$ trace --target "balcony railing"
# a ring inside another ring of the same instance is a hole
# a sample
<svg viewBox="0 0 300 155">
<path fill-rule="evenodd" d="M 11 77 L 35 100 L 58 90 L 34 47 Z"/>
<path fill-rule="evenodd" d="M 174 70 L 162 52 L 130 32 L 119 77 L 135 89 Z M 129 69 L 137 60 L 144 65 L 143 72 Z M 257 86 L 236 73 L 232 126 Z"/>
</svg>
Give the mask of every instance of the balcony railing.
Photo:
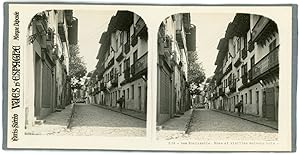
<svg viewBox="0 0 300 155">
<path fill-rule="evenodd" d="M 252 70 L 254 69 L 251 68 L 248 73 L 248 79 L 251 80 L 253 79 L 253 71 Z"/>
<path fill-rule="evenodd" d="M 133 76 L 135 73 L 135 69 L 134 65 L 135 64 L 131 65 L 130 72 L 131 75 Z"/>
<path fill-rule="evenodd" d="M 269 53 L 253 66 L 252 73 L 252 78 L 254 79 L 258 77 L 258 76 L 262 74 L 279 64 L 278 54 L 279 48 L 279 46 L 277 46 L 274 50 Z"/>
<path fill-rule="evenodd" d="M 230 91 L 229 87 L 225 87 L 225 90 L 224 90 L 227 95 L 228 93 L 229 95 Z"/>
<path fill-rule="evenodd" d="M 54 48 L 54 31 L 53 30 L 49 28 L 47 31 L 47 34 L 46 41 L 48 49 L 50 49 L 50 50 Z"/>
<path fill-rule="evenodd" d="M 248 43 L 248 51 L 251 52 L 254 50 L 254 42 L 251 40 L 249 40 Z"/>
<path fill-rule="evenodd" d="M 128 54 L 130 50 L 130 45 L 129 41 L 130 43 L 129 39 L 123 46 L 124 49 L 122 50 L 126 53 L 124 54 Z"/>
<path fill-rule="evenodd" d="M 233 82 L 229 85 L 230 92 L 236 92 L 236 80 L 234 78 Z"/>
<path fill-rule="evenodd" d="M 239 66 L 241 63 L 241 59 L 242 58 L 238 57 L 234 64 L 235 67 L 239 67 Z"/>
<path fill-rule="evenodd" d="M 246 72 L 247 73 L 243 73 L 245 74 L 241 76 L 242 80 L 242 82 L 244 85 L 248 84 L 248 73 Z"/>
<path fill-rule="evenodd" d="M 66 40 L 66 32 L 65 34 L 64 24 L 58 24 L 58 32 L 62 41 L 65 42 Z"/>
<path fill-rule="evenodd" d="M 132 66 L 132 73 L 131 71 L 132 75 L 133 75 L 137 74 L 142 71 L 146 69 L 147 67 L 147 53 L 145 54 L 136 61 Z"/>
<path fill-rule="evenodd" d="M 113 66 L 114 64 L 114 58 L 113 56 L 107 65 L 106 69 L 107 69 Z"/>
<path fill-rule="evenodd" d="M 136 34 L 138 37 L 142 31 L 146 26 L 145 23 L 142 18 L 139 18 L 135 26 Z"/>
<path fill-rule="evenodd" d="M 136 33 L 132 34 L 131 39 L 131 45 L 134 47 L 138 42 L 138 38 L 136 34 L 134 34 Z"/>
<path fill-rule="evenodd" d="M 37 29 L 41 32 L 44 31 L 46 31 L 48 26 L 46 17 L 43 15 L 36 15 L 34 18 L 34 19 L 36 22 Z"/>
<path fill-rule="evenodd" d="M 252 37 L 252 41 L 255 42 L 258 38 L 258 37 L 263 30 L 266 25 L 267 25 L 270 20 L 269 19 L 264 17 L 260 17 L 260 18 L 255 25 L 252 30 L 251 37 Z"/>
<path fill-rule="evenodd" d="M 117 57 L 116 59 L 119 63 L 124 57 L 123 49 Z M 123 45 L 122 47 L 124 47 Z"/>
<path fill-rule="evenodd" d="M 106 90 L 106 84 L 102 82 L 101 84 L 100 82 L 100 90 L 102 91 Z"/>
<path fill-rule="evenodd" d="M 224 96 L 225 94 L 224 88 L 219 88 L 219 96 Z"/>
<path fill-rule="evenodd" d="M 111 87 L 117 87 L 118 85 L 118 78 L 117 74 L 115 75 L 114 76 L 114 77 L 111 81 Z"/>
<path fill-rule="evenodd" d="M 130 78 L 130 68 L 128 68 L 124 70 L 124 77 L 126 80 Z"/>
<path fill-rule="evenodd" d="M 232 70 L 232 63 L 230 63 L 227 67 L 223 75 L 225 76 L 227 74 Z"/>
<path fill-rule="evenodd" d="M 183 30 L 176 30 L 176 40 L 178 44 L 179 48 L 184 48 L 184 45 L 185 35 Z"/>
<path fill-rule="evenodd" d="M 247 50 L 248 49 L 244 48 L 242 50 L 242 59 L 245 59 L 247 56 Z"/>
</svg>

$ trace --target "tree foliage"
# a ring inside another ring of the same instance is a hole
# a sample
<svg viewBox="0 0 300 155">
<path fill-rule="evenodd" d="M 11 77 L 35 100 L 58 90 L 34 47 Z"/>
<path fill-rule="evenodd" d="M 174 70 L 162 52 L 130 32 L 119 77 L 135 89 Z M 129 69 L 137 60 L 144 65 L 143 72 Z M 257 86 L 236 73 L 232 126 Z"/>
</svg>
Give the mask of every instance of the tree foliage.
<svg viewBox="0 0 300 155">
<path fill-rule="evenodd" d="M 210 78 L 208 78 L 206 79 L 206 83 L 210 83 L 212 80 L 211 76 Z"/>
<path fill-rule="evenodd" d="M 205 78 L 206 78 L 205 75 L 204 70 L 202 66 L 202 63 L 197 62 L 198 58 L 197 52 L 195 51 L 189 51 L 188 54 L 188 62 L 189 60 L 188 67 L 188 80 L 190 88 L 191 95 L 200 93 L 199 88 L 201 83 L 204 82 Z"/>
<path fill-rule="evenodd" d="M 80 50 L 78 45 L 70 45 L 69 49 L 70 53 L 69 62 L 69 70 L 71 81 L 71 87 L 73 88 L 77 88 L 82 86 L 79 84 L 81 80 L 81 78 L 83 78 L 87 72 L 87 70 L 85 62 L 83 61 L 83 57 L 79 56 Z"/>
</svg>

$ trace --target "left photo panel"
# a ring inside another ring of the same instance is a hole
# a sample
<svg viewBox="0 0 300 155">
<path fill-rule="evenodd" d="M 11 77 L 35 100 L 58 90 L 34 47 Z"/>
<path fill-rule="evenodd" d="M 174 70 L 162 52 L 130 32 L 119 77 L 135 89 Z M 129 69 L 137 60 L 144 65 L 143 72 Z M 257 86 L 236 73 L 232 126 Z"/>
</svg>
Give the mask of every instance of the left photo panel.
<svg viewBox="0 0 300 155">
<path fill-rule="evenodd" d="M 138 15 L 133 12 L 126 10 L 46 10 L 35 14 L 27 28 L 26 37 L 27 41 L 26 48 L 27 53 L 24 57 L 24 78 L 25 88 L 24 95 L 25 117 L 25 135 L 47 135 L 90 136 L 119 137 L 146 137 L 146 131 L 147 99 L 147 79 L 148 29 L 143 19 Z"/>
</svg>

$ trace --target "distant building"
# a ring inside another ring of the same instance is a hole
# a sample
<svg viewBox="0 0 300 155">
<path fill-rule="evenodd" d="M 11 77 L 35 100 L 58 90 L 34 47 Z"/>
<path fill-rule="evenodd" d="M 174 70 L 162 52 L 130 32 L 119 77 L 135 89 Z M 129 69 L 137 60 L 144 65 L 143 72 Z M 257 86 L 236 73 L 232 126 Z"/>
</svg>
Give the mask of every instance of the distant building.
<svg viewBox="0 0 300 155">
<path fill-rule="evenodd" d="M 69 44 L 77 44 L 77 28 L 78 20 L 73 15 L 72 10 L 48 10 L 37 14 L 33 17 L 28 28 L 28 40 L 26 50 L 27 54 L 25 56 L 26 61 L 24 61 L 25 67 L 24 76 L 26 91 L 24 92 L 25 100 L 25 112 L 26 128 L 34 125 L 36 121 L 43 119 L 50 113 L 63 108 L 71 102 L 71 92 L 69 74 Z"/>
<path fill-rule="evenodd" d="M 125 99 L 125 108 L 144 113 L 147 111 L 147 77 L 148 43 L 148 35 L 147 28 L 142 18 L 132 12 L 126 11 L 118 11 L 115 16 L 112 17 L 108 25 L 108 30 L 102 34 L 99 42 L 101 45 L 97 57 L 98 61 L 96 69 L 91 78 L 92 82 L 92 89 L 90 93 L 93 98 L 91 102 L 95 104 L 100 104 L 113 107 L 117 107 L 117 100 L 124 95 Z"/>
<path fill-rule="evenodd" d="M 234 112 L 235 110 L 234 106 L 241 100 L 243 101 L 243 106 L 242 113 L 249 114 L 267 118 L 271 120 L 278 120 L 278 108 L 279 80 L 279 63 L 278 59 L 279 45 L 279 38 L 277 26 L 275 22 L 263 16 L 246 14 L 236 14 L 235 18 L 228 26 L 226 32 L 225 37 L 220 40 L 218 47 L 219 52 L 215 63 L 216 67 L 215 74 L 210 86 L 211 90 L 210 99 L 213 103 L 213 108 Z"/>
<path fill-rule="evenodd" d="M 158 66 L 158 87 L 157 94 L 158 92 L 157 109 L 157 123 L 160 124 L 177 115 L 181 115 L 190 108 L 191 104 L 191 96 L 190 96 L 187 82 L 188 78 L 188 51 L 195 51 L 195 45 L 196 27 L 191 24 L 190 18 L 190 14 L 186 13 L 180 14 L 173 15 L 165 19 L 160 26 L 158 34 L 158 55 L 159 59 Z"/>
</svg>

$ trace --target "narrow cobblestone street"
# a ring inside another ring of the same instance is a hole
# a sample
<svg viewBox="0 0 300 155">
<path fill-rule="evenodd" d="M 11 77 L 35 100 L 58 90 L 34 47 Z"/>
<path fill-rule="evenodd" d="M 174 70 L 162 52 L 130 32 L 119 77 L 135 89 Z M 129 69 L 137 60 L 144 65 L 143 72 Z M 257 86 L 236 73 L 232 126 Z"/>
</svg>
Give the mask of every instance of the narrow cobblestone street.
<svg viewBox="0 0 300 155">
<path fill-rule="evenodd" d="M 123 114 L 105 109 L 95 106 L 87 104 L 77 104 L 76 107 L 74 116 L 73 120 L 71 124 L 72 127 L 70 132 L 66 132 L 61 134 L 80 136 L 91 136 L 89 135 L 96 136 L 146 136 L 146 122 Z"/>
<path fill-rule="evenodd" d="M 188 135 L 181 133 L 174 134 L 176 131 L 164 132 L 170 134 L 163 137 L 160 135 L 161 139 L 170 140 L 175 140 L 173 139 L 182 140 L 190 140 L 213 141 L 228 141 L 232 140 L 239 141 L 239 140 L 244 141 L 274 141 L 278 140 L 278 135 L 277 130 L 254 123 L 235 117 L 230 116 L 225 114 L 209 110 L 202 109 L 194 110 L 194 115 L 192 123 L 191 122 L 190 132 Z"/>
<path fill-rule="evenodd" d="M 196 110 L 194 115 L 193 122 L 191 128 L 190 138 L 198 140 L 241 140 L 243 141 L 248 140 L 253 141 L 251 140 L 260 141 L 268 141 L 277 140 L 278 136 L 277 134 L 277 130 L 272 129 L 258 124 L 254 123 L 238 118 L 227 115 L 220 113 L 208 110 Z"/>
<path fill-rule="evenodd" d="M 80 104 L 76 103 L 75 108 L 75 112 L 71 122 L 71 129 L 67 129 L 68 121 L 69 117 L 71 116 L 72 106 L 69 106 L 61 112 L 54 113 L 46 118 L 44 123 L 40 125 L 35 126 L 29 130 L 25 131 L 29 135 L 50 135 L 61 136 L 65 135 L 76 136 L 108 136 L 112 137 L 133 136 L 139 137 L 146 136 L 146 121 L 141 120 L 133 117 L 92 105 L 88 104 Z"/>
</svg>

